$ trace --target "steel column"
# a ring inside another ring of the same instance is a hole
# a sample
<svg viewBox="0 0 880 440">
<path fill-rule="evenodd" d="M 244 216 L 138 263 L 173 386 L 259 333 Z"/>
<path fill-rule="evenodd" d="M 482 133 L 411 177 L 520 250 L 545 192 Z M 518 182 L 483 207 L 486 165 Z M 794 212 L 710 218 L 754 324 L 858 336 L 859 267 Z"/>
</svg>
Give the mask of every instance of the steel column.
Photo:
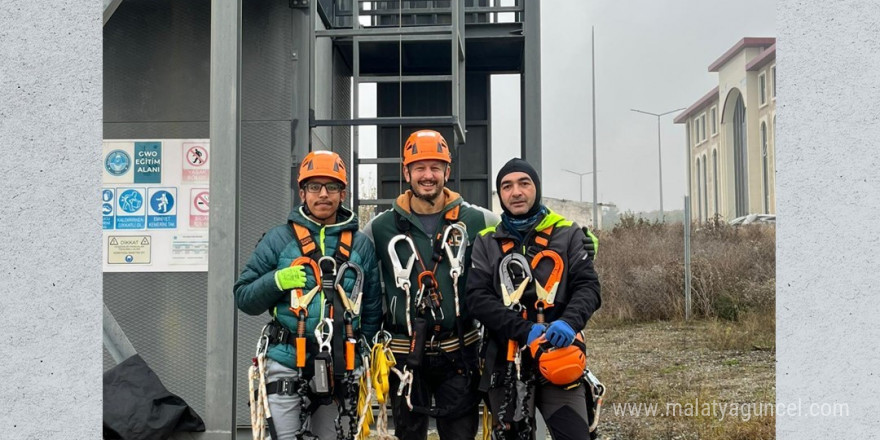
<svg viewBox="0 0 880 440">
<path fill-rule="evenodd" d="M 237 316 L 232 291 L 238 269 L 237 263 L 238 247 L 238 194 L 239 160 L 241 140 L 241 41 L 242 0 L 211 0 L 210 111 L 209 129 L 212 152 L 212 171 L 210 179 L 212 211 L 209 232 L 209 258 L 207 311 L 206 390 L 205 439 L 232 439 L 235 435 L 235 411 L 236 393 L 235 368 Z"/>
<path fill-rule="evenodd" d="M 541 2 L 537 0 L 524 1 L 524 20 L 523 24 L 524 44 L 523 72 L 521 78 L 521 143 L 522 157 L 532 165 L 541 176 L 542 168 L 541 147 L 542 143 L 541 132 L 541 120 L 540 31 L 540 12 Z"/>
<path fill-rule="evenodd" d="M 293 86 L 292 109 L 292 128 L 291 193 L 291 208 L 299 203 L 299 196 L 295 182 L 298 174 L 297 166 L 311 149 L 310 119 L 315 115 L 311 103 L 313 67 L 311 60 L 314 45 L 312 15 L 309 7 L 306 8 L 295 8 L 291 9 L 292 19 L 292 33 L 293 45 L 291 78 Z"/>
</svg>

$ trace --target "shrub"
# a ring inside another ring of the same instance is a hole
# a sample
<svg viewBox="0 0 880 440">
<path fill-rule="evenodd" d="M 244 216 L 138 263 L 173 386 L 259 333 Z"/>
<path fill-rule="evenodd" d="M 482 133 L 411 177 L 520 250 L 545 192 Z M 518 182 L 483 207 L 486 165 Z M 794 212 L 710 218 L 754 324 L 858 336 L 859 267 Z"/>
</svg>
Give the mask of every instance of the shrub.
<svg viewBox="0 0 880 440">
<path fill-rule="evenodd" d="M 628 213 L 621 216 L 620 223 L 610 231 L 599 231 L 600 244 L 596 267 L 601 281 L 602 307 L 594 317 L 598 320 L 642 321 L 684 318 L 684 229 L 681 223 L 668 224 L 643 220 Z M 716 217 L 691 233 L 691 291 L 693 316 L 737 320 L 744 312 L 773 310 L 775 303 L 775 225 L 751 225 L 744 227 L 732 227 Z"/>
</svg>

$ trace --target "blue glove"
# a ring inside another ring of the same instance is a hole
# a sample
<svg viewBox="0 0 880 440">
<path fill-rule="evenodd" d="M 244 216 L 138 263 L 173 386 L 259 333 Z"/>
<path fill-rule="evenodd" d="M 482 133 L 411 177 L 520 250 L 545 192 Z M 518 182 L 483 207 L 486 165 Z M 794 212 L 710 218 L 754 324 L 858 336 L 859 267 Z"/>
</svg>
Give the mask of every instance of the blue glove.
<svg viewBox="0 0 880 440">
<path fill-rule="evenodd" d="M 546 339 L 556 347 L 566 347 L 573 343 L 575 336 L 575 332 L 569 324 L 562 320 L 557 320 L 552 322 L 546 332 Z"/>
<path fill-rule="evenodd" d="M 530 345 L 533 341 L 541 336 L 544 332 L 546 328 L 545 324 L 533 324 L 533 325 L 528 335 L 527 341 L 527 345 Z"/>
</svg>

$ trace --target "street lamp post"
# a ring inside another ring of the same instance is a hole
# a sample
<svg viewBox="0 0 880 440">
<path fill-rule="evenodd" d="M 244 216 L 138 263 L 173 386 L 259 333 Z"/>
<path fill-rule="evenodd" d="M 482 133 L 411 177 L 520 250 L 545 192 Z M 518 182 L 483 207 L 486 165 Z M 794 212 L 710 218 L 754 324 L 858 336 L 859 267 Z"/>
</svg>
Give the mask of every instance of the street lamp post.
<svg viewBox="0 0 880 440">
<path fill-rule="evenodd" d="M 593 174 L 592 170 L 591 172 L 580 173 L 566 169 L 560 169 L 563 171 L 578 175 L 579 177 L 579 184 L 580 182 L 579 189 L 580 193 L 579 194 L 579 201 L 583 203 L 582 194 L 582 177 L 586 175 Z"/>
<path fill-rule="evenodd" d="M 658 152 L 659 183 L 660 203 L 660 211 L 661 219 L 665 222 L 665 214 L 663 206 L 662 176 L 662 156 L 660 130 L 660 117 L 665 115 L 685 109 L 686 108 L 679 108 L 658 114 L 636 109 L 631 109 L 631 111 L 646 114 L 657 117 Z"/>
</svg>

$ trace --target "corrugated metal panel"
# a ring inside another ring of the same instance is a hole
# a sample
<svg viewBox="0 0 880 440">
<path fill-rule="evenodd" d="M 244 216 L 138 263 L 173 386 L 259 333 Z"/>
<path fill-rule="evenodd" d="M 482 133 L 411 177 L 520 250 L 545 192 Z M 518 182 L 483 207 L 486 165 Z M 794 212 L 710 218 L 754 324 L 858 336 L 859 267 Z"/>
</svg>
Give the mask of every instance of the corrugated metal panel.
<svg viewBox="0 0 880 440">
<path fill-rule="evenodd" d="M 242 137 L 239 230 L 239 265 L 242 269 L 263 233 L 278 225 L 285 224 L 290 210 L 290 172 L 291 154 L 289 146 L 290 138 L 290 124 L 285 121 L 275 122 L 242 122 Z M 267 314 L 257 317 L 238 312 L 236 369 L 237 405 L 236 421 L 240 425 L 250 424 L 249 410 L 246 404 L 248 400 L 246 374 L 255 350 L 256 342 L 262 327 L 270 318 Z"/>
<path fill-rule="evenodd" d="M 242 51 L 241 86 L 242 120 L 290 120 L 292 116 L 292 56 L 293 46 L 291 36 L 292 17 L 288 2 L 276 1 L 244 1 L 242 5 Z"/>
<path fill-rule="evenodd" d="M 103 63 L 104 122 L 189 121 L 208 121 L 210 30 L 210 0 L 195 0 L 184 2 L 172 2 L 168 0 L 127 0 L 122 3 L 104 28 Z"/>
<path fill-rule="evenodd" d="M 351 70 L 338 50 L 334 49 L 332 54 L 333 60 L 333 90 L 332 119 L 346 119 L 351 118 L 352 93 L 351 82 Z M 351 163 L 352 146 L 351 145 L 351 127 L 332 127 L 332 150 L 340 154 L 344 161 L 348 170 L 353 170 Z"/>
<path fill-rule="evenodd" d="M 140 355 L 155 372 L 168 390 L 180 396 L 200 414 L 204 414 L 205 402 L 206 315 L 207 273 L 157 273 L 105 273 L 103 279 L 104 302 Z M 116 364 L 105 354 L 104 361 L 105 370 Z"/>
</svg>

